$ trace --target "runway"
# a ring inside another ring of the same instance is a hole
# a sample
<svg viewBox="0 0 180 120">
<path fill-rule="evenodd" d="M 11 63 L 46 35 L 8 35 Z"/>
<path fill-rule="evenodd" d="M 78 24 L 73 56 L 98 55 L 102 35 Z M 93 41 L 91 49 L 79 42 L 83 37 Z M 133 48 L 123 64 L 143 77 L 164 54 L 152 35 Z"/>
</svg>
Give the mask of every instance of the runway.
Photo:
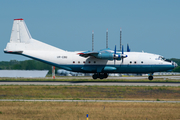
<svg viewBox="0 0 180 120">
<path fill-rule="evenodd" d="M 145 103 L 180 103 L 180 101 L 144 101 L 130 100 L 30 100 L 16 99 L 0 99 L 0 101 L 9 102 L 14 102 L 12 101 L 21 102 L 130 102 Z"/>
<path fill-rule="evenodd" d="M 106 79 L 125 79 L 134 80 L 143 79 L 147 79 L 148 81 L 148 76 L 136 76 L 128 77 L 130 76 L 124 77 L 118 77 L 110 76 Z M 65 77 L 56 77 L 56 79 L 92 79 L 92 77 L 90 76 L 77 76 L 79 77 L 75 76 L 67 76 Z M 180 80 L 180 76 L 169 76 L 165 75 L 163 76 L 154 76 L 155 79 L 167 79 Z M 46 79 L 50 79 L 53 77 L 46 77 Z"/>
<path fill-rule="evenodd" d="M 74 85 L 89 86 L 94 86 L 92 85 L 101 86 L 180 86 L 180 83 L 162 83 L 158 82 L 160 83 L 152 82 L 147 83 L 141 82 L 70 82 L 72 81 L 68 82 L 60 82 L 62 81 L 56 82 L 42 82 L 36 81 L 38 82 L 0 82 L 0 85 Z"/>
</svg>

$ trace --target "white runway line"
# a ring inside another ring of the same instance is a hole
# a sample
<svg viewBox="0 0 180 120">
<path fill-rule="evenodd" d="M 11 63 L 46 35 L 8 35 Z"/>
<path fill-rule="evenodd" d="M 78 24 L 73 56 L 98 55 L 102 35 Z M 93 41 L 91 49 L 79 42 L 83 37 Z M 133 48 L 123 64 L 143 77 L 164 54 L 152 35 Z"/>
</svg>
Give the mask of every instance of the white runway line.
<svg viewBox="0 0 180 120">
<path fill-rule="evenodd" d="M 26 100 L 20 99 L 0 99 L 1 102 L 4 102 L 2 101 L 7 102 L 14 102 L 12 101 L 21 102 L 130 102 L 145 103 L 180 103 L 180 101 L 141 101 L 133 100 L 135 101 L 131 100 L 36 100 L 38 99 L 34 100 L 28 100 L 24 99 Z"/>
<path fill-rule="evenodd" d="M 175 87 L 180 86 L 180 83 L 154 83 L 156 82 L 152 83 L 145 83 L 139 82 L 135 83 L 131 82 L 0 82 L 0 85 L 78 85 L 85 86 L 87 85 L 91 86 L 95 85 L 98 86 L 177 86 Z"/>
</svg>

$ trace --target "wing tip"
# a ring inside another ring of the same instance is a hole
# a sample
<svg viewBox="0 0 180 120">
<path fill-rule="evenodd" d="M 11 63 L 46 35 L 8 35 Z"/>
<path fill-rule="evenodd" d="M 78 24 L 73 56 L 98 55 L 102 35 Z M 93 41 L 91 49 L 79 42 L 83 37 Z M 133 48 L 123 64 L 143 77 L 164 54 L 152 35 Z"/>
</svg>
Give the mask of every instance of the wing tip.
<svg viewBox="0 0 180 120">
<path fill-rule="evenodd" d="M 21 18 L 17 18 L 19 19 L 13 19 L 16 20 L 25 20 Z"/>
<path fill-rule="evenodd" d="M 82 55 L 85 53 L 78 53 L 76 54 Z"/>
</svg>

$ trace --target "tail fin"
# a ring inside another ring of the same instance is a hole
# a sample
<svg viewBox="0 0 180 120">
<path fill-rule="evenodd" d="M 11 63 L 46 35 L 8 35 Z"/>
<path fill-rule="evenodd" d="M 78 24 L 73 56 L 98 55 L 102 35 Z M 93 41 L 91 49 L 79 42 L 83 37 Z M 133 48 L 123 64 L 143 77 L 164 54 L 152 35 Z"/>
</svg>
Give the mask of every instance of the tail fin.
<svg viewBox="0 0 180 120">
<path fill-rule="evenodd" d="M 32 38 L 26 25 L 23 19 L 22 18 L 20 19 L 14 19 L 12 30 L 11 36 L 10 38 L 10 42 L 8 43 L 7 44 L 6 48 L 4 50 L 5 53 L 10 53 L 8 52 L 14 53 L 21 52 L 21 53 L 25 50 L 36 50 L 51 51 L 49 50 L 54 51 L 65 51 L 63 50 L 62 50 L 53 46 L 47 44 L 39 41 Z"/>
<path fill-rule="evenodd" d="M 12 30 L 11 35 L 10 42 L 13 43 L 11 42 L 16 43 L 29 43 L 32 38 L 23 19 L 22 18 L 20 19 L 14 19 Z"/>
</svg>

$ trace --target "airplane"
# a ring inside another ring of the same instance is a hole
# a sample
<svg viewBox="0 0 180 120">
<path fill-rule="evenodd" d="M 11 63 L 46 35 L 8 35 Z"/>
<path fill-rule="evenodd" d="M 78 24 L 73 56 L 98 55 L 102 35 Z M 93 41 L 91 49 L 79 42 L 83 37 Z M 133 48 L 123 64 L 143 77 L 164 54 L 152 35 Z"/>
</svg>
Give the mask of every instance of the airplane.
<svg viewBox="0 0 180 120">
<path fill-rule="evenodd" d="M 63 50 L 58 48 L 39 41 L 32 38 L 30 33 L 24 21 L 21 17 L 20 19 L 14 19 L 10 40 L 7 44 L 6 48 L 4 49 L 4 53 L 16 54 L 31 58 L 57 67 L 66 70 L 74 72 L 93 73 L 92 78 L 95 79 L 99 78 L 102 79 L 107 78 L 109 73 L 132 73 L 141 74 L 145 73 L 149 74 L 148 79 L 153 81 L 153 73 L 156 72 L 166 71 L 174 69 L 177 65 L 176 63 L 165 58 L 160 55 L 150 53 L 140 52 L 131 52 L 128 44 L 127 47 L 127 52 L 124 52 L 123 45 L 121 51 L 116 50 L 116 45 L 114 50 L 109 48 L 103 49 L 99 51 L 78 51 L 72 52 Z"/>
</svg>

